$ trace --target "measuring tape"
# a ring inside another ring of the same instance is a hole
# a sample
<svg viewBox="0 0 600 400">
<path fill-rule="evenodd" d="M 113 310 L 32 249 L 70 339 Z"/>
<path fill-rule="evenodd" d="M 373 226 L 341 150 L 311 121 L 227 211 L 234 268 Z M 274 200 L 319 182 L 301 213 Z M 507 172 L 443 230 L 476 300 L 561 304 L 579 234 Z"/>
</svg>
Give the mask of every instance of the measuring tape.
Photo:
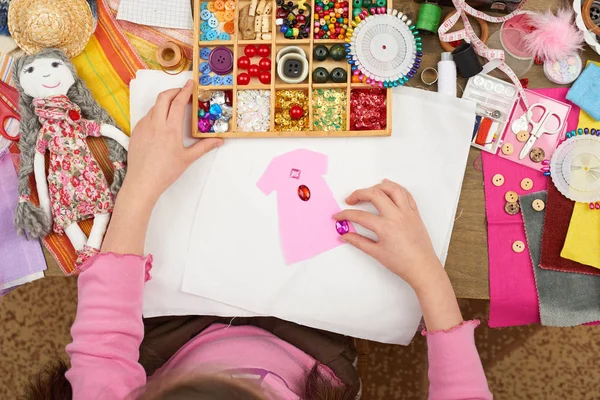
<svg viewBox="0 0 600 400">
<path fill-rule="evenodd" d="M 451 42 L 463 39 L 471 44 L 477 54 L 485 58 L 489 61 L 483 68 L 483 74 L 497 68 L 506 74 L 517 88 L 521 100 L 527 109 L 529 109 L 529 104 L 523 88 L 517 76 L 512 70 L 504 61 L 504 51 L 501 50 L 491 49 L 479 39 L 472 27 L 468 18 L 469 15 L 493 23 L 499 23 L 504 22 L 512 18 L 522 9 L 526 2 L 526 0 L 521 1 L 515 10 L 511 13 L 502 17 L 492 17 L 468 5 L 465 0 L 452 0 L 457 12 L 440 26 L 438 30 L 438 34 L 441 41 L 446 42 Z M 455 26 L 459 19 L 463 20 L 464 29 L 455 32 L 447 33 L 451 28 Z"/>
</svg>

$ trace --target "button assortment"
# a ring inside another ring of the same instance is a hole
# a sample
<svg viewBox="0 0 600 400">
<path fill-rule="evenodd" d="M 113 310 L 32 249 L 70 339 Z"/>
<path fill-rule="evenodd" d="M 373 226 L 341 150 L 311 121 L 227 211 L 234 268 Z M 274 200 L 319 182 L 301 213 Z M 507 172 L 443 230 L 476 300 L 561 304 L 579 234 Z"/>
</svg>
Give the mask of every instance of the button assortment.
<svg viewBox="0 0 600 400">
<path fill-rule="evenodd" d="M 200 51 L 200 55 L 201 61 L 199 67 L 200 76 L 199 77 L 199 82 L 201 86 L 219 86 L 223 85 L 230 86 L 233 84 L 233 76 L 229 74 L 233 71 L 233 53 L 228 47 L 219 46 L 212 49 L 207 47 L 202 48 Z"/>
<path fill-rule="evenodd" d="M 200 16 L 202 22 L 200 24 L 200 40 L 206 42 L 219 40 L 222 41 L 227 41 L 231 40 L 231 36 L 235 31 L 235 26 L 233 21 L 235 16 L 234 10 L 236 5 L 234 0 L 216 0 L 208 2 L 202 2 Z"/>
</svg>

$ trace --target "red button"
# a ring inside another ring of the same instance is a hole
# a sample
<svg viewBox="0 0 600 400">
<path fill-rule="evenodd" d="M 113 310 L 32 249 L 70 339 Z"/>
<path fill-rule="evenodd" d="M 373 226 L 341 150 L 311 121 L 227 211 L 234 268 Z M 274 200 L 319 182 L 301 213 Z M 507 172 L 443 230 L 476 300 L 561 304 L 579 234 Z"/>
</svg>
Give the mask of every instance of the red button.
<svg viewBox="0 0 600 400">
<path fill-rule="evenodd" d="M 75 110 L 72 109 L 68 111 L 68 116 L 71 120 L 75 122 L 81 119 L 81 116 L 79 112 Z"/>
</svg>

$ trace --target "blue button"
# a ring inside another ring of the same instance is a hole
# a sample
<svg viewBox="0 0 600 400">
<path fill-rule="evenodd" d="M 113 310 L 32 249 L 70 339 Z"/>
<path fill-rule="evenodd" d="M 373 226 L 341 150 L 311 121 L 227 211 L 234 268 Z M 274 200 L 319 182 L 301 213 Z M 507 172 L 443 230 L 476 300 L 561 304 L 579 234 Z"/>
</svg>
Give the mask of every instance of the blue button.
<svg viewBox="0 0 600 400">
<path fill-rule="evenodd" d="M 203 34 L 200 35 L 200 41 L 206 41 L 208 40 L 206 36 L 207 35 L 203 33 Z"/>
<path fill-rule="evenodd" d="M 208 22 L 208 25 L 212 28 L 216 28 L 219 24 L 219 22 L 217 18 L 213 16 L 209 18 L 207 22 Z"/>
<path fill-rule="evenodd" d="M 207 86 L 211 84 L 212 79 L 210 75 L 202 75 L 200 78 L 200 84 L 204 86 Z"/>
<path fill-rule="evenodd" d="M 223 77 L 223 84 L 229 86 L 233 84 L 233 76 L 231 75 L 227 75 Z"/>
<path fill-rule="evenodd" d="M 202 20 L 209 20 L 214 15 L 211 12 L 206 9 L 204 10 L 202 10 L 200 15 Z"/>
<path fill-rule="evenodd" d="M 205 47 L 200 50 L 200 57 L 205 60 L 208 60 L 211 50 L 209 49 L 211 48 Z"/>
<path fill-rule="evenodd" d="M 212 77 L 212 85 L 219 86 L 223 84 L 223 81 L 221 77 L 222 76 L 216 75 Z"/>
<path fill-rule="evenodd" d="M 219 40 L 226 41 L 227 41 L 231 39 L 231 37 L 228 33 L 224 32 L 222 32 L 219 36 Z"/>
<path fill-rule="evenodd" d="M 201 10 L 207 10 L 208 4 L 208 2 L 202 2 L 201 5 Z"/>
<path fill-rule="evenodd" d="M 200 25 L 200 29 L 202 32 L 206 32 L 210 30 L 211 30 L 211 28 L 208 23 L 209 22 L 205 21 Z"/>
<path fill-rule="evenodd" d="M 218 34 L 216 31 L 212 30 L 209 31 L 205 33 L 207 41 L 213 41 L 217 39 L 218 38 Z"/>
<path fill-rule="evenodd" d="M 202 62 L 199 67 L 199 71 L 203 74 L 208 74 L 212 71 L 211 70 L 210 66 L 208 62 Z"/>
</svg>

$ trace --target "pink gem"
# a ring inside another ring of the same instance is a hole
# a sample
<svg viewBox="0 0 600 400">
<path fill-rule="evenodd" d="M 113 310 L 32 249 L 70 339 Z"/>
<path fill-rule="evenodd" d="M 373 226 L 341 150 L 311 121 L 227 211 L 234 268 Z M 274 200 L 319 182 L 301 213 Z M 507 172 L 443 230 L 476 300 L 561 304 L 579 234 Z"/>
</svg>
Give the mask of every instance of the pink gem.
<svg viewBox="0 0 600 400">
<path fill-rule="evenodd" d="M 350 230 L 350 228 L 348 222 L 344 220 L 345 221 L 336 221 L 336 222 L 335 226 L 338 233 L 338 234 L 342 235 L 347 234 Z"/>
<path fill-rule="evenodd" d="M 594 210 L 594 203 L 589 203 L 589 208 L 590 210 Z"/>
<path fill-rule="evenodd" d="M 596 202 L 595 205 L 596 210 L 600 210 L 600 203 L 598 202 Z"/>
<path fill-rule="evenodd" d="M 296 179 L 300 179 L 301 171 L 301 170 L 296 169 L 292 169 L 290 173 L 290 178 Z"/>
</svg>

